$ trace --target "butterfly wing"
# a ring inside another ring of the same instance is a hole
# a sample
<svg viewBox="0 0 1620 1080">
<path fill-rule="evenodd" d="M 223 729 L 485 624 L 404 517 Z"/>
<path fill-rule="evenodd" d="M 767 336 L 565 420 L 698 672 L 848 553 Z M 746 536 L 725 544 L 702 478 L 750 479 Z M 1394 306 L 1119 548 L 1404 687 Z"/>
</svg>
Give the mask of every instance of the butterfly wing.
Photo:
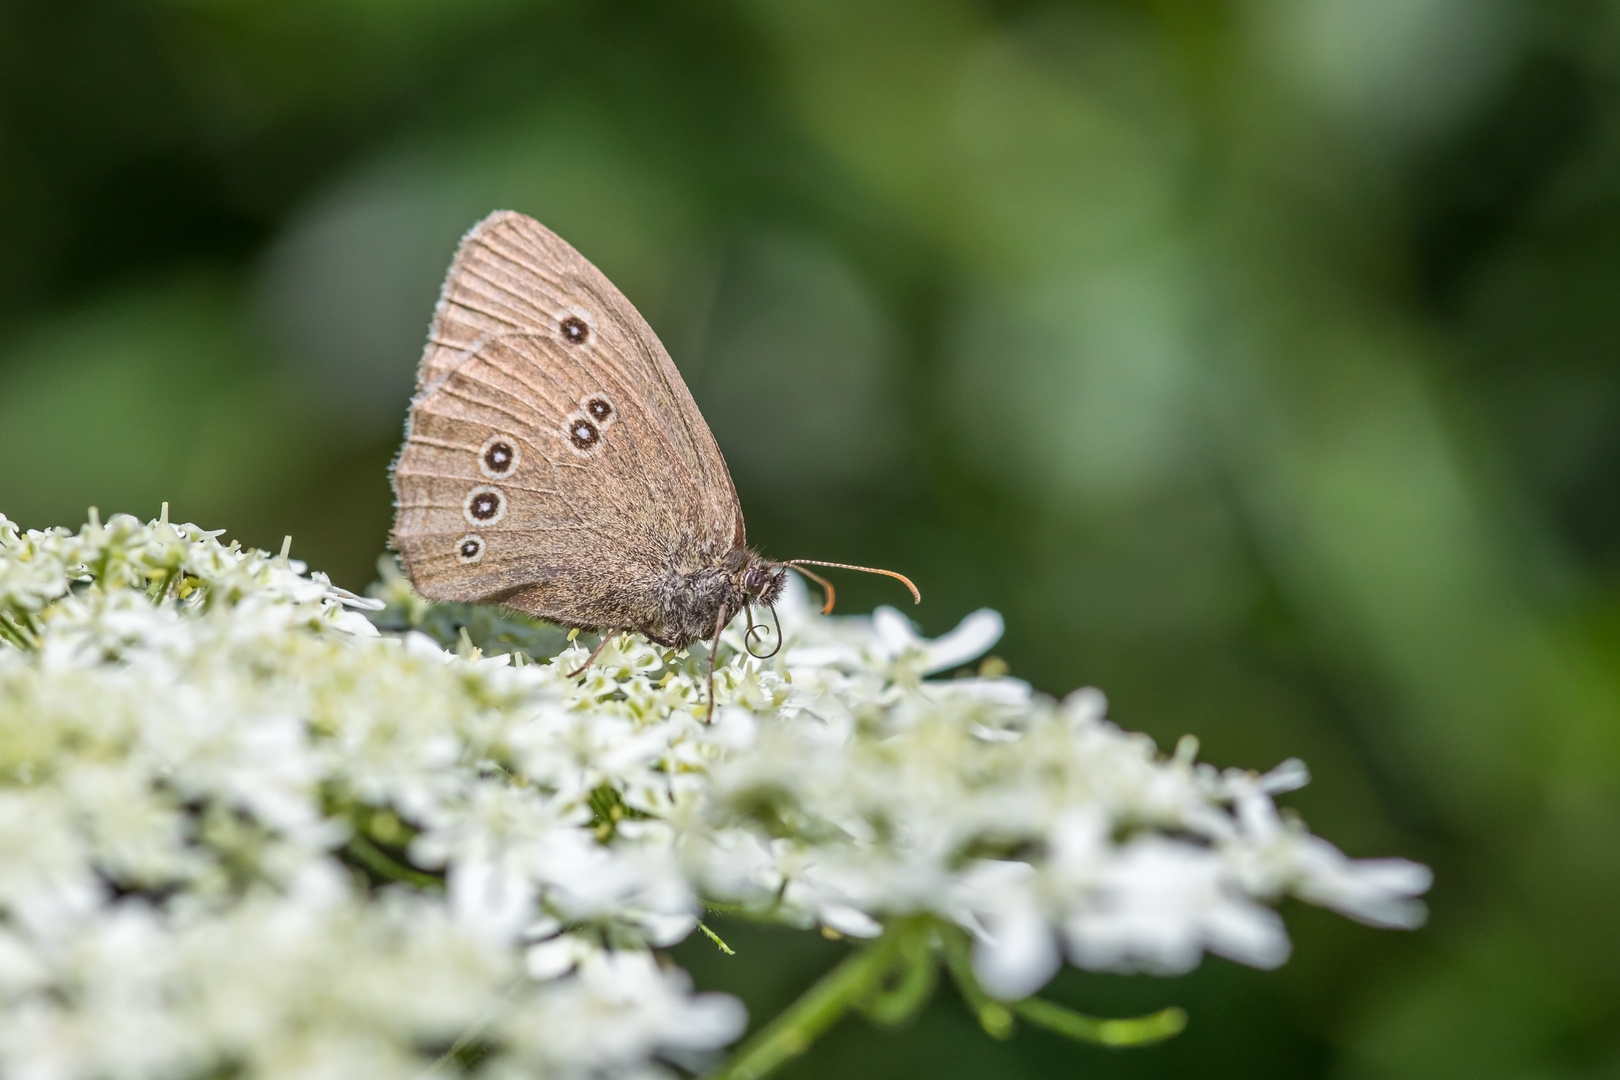
<svg viewBox="0 0 1620 1080">
<path fill-rule="evenodd" d="M 442 290 L 419 371 L 404 447 L 392 473 L 398 508 L 393 538 L 414 585 L 428 599 L 498 602 L 578 627 L 627 627 L 656 635 L 661 617 L 655 598 L 671 576 L 718 564 L 745 539 L 739 502 L 719 448 L 665 349 L 634 307 L 589 261 L 538 222 L 515 212 L 496 212 L 475 226 L 462 240 Z"/>
</svg>

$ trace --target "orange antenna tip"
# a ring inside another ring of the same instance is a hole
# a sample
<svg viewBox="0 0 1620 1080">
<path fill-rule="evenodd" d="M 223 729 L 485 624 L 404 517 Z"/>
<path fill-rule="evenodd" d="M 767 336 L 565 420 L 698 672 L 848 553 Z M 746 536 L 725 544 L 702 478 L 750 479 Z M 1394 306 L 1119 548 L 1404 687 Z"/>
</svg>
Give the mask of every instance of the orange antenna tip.
<svg viewBox="0 0 1620 1080">
<path fill-rule="evenodd" d="M 834 606 L 836 595 L 835 588 L 828 579 L 795 563 L 786 563 L 797 572 L 821 586 L 824 592 L 825 599 L 820 613 L 824 615 L 830 614 Z"/>
<path fill-rule="evenodd" d="M 822 612 L 827 615 L 832 609 L 835 594 L 830 583 L 820 576 L 804 569 L 804 565 L 809 565 L 859 571 L 887 576 L 902 582 L 912 594 L 915 603 L 921 603 L 921 593 L 909 578 L 895 571 L 843 563 L 804 559 L 788 560 L 785 565 L 790 566 L 821 584 L 828 596 Z"/>
</svg>

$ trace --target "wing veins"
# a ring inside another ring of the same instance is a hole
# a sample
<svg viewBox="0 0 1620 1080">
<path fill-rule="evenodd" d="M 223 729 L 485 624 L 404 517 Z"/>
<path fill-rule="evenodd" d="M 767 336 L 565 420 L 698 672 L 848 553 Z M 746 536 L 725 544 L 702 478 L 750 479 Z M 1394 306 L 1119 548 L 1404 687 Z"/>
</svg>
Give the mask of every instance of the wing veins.
<svg viewBox="0 0 1620 1080">
<path fill-rule="evenodd" d="M 665 513 L 665 521 L 674 531 L 678 531 L 679 525 L 668 513 L 667 499 L 662 499 L 650 480 L 651 471 L 642 455 L 634 437 L 626 440 L 634 453 L 640 468 L 630 470 L 640 482 L 646 492 L 649 503 L 662 509 Z M 511 370 L 497 365 L 494 359 L 486 356 L 484 360 L 486 364 L 539 395 L 544 393 L 541 387 L 528 380 L 520 369 Z M 568 404 L 568 388 L 561 378 L 555 374 L 545 365 L 531 360 L 526 366 L 538 372 L 540 376 L 550 381 L 564 396 L 561 400 Z M 623 395 L 619 400 L 625 400 L 634 396 L 633 388 L 621 381 L 614 393 Z M 512 337 L 534 338 L 543 343 L 545 339 L 539 334 L 514 333 L 500 335 L 497 340 Z M 628 514 L 632 512 L 632 508 L 615 500 L 609 499 L 620 513 Z M 477 380 L 500 392 L 507 392 L 485 380 Z M 465 377 L 471 381 L 475 378 L 469 372 Z M 657 425 L 647 425 L 656 433 Z M 608 437 L 608 433 L 603 431 L 604 442 Z M 593 364 L 593 374 L 600 376 L 601 372 L 595 372 Z"/>
<path fill-rule="evenodd" d="M 483 400 L 468 394 L 459 392 L 451 387 L 445 386 L 440 388 L 438 392 L 505 415 L 516 423 L 538 430 L 540 426 L 530 421 L 524 419 L 509 409 L 491 402 Z"/>
</svg>

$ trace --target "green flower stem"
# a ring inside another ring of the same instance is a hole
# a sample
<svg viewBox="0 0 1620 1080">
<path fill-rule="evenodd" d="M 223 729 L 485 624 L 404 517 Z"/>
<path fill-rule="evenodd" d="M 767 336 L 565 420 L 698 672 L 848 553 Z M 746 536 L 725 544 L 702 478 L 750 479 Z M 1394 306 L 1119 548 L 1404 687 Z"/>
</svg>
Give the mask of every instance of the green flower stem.
<svg viewBox="0 0 1620 1080">
<path fill-rule="evenodd" d="M 168 596 L 179 574 L 179 567 L 168 569 L 158 581 L 154 582 L 148 593 L 151 600 L 156 604 L 161 604 Z"/>
<path fill-rule="evenodd" d="M 29 638 L 9 612 L 0 612 L 0 639 L 10 643 L 25 651 L 36 651 L 38 645 Z"/>
<path fill-rule="evenodd" d="M 1140 1017 L 1112 1019 L 1092 1017 L 1039 998 L 1028 998 L 1015 1002 L 1001 1002 L 990 997 L 978 983 L 971 966 L 969 937 L 956 927 L 942 927 L 947 966 L 963 997 L 989 1035 L 1003 1040 L 1014 1034 L 1014 1016 L 1080 1042 L 1115 1047 L 1138 1046 L 1160 1041 L 1180 1033 L 1187 1025 L 1187 1014 L 1182 1008 L 1173 1007 Z"/>
<path fill-rule="evenodd" d="M 723 953 L 728 956 L 735 956 L 735 951 L 725 942 L 710 928 L 704 923 L 700 921 L 697 924 L 699 930 L 711 940 L 719 949 Z"/>
<path fill-rule="evenodd" d="M 894 963 L 884 975 L 883 984 L 878 986 L 859 1003 L 860 1010 L 872 1022 L 885 1026 L 896 1026 L 906 1022 L 922 1008 L 932 996 L 937 981 L 938 955 L 938 936 L 931 918 L 912 919 L 899 928 L 899 940 Z"/>
<path fill-rule="evenodd" d="M 0 631 L 3 631 L 7 639 L 12 641 L 25 651 L 38 651 L 41 645 L 37 626 L 30 615 L 26 612 L 19 613 L 11 611 L 0 612 Z"/>
<path fill-rule="evenodd" d="M 1034 1024 L 1076 1040 L 1114 1047 L 1138 1046 L 1161 1041 L 1180 1033 L 1187 1025 L 1187 1014 L 1181 1007 L 1170 1007 L 1155 1013 L 1133 1018 L 1104 1019 L 1088 1016 L 1038 998 L 1030 998 L 1011 1005 L 1012 1009 L 1021 1017 Z"/>
<path fill-rule="evenodd" d="M 971 967 L 968 936 L 957 927 L 942 927 L 942 935 L 945 947 L 946 965 L 964 1000 L 973 1011 L 986 1033 L 997 1039 L 1007 1039 L 1013 1034 L 1014 1026 L 1013 1015 L 1006 1005 L 993 999 L 980 987 Z"/>
<path fill-rule="evenodd" d="M 892 930 L 853 953 L 811 987 L 796 1002 L 745 1043 L 726 1065 L 713 1075 L 712 1080 L 759 1080 L 804 1051 L 850 1009 L 859 1004 L 876 988 L 892 964 L 904 933 Z"/>
<path fill-rule="evenodd" d="M 365 867 L 385 879 L 407 884 L 428 891 L 442 891 L 445 883 L 437 876 L 414 869 L 395 860 L 366 838 L 354 833 L 349 839 L 345 847 L 346 851 Z"/>
</svg>

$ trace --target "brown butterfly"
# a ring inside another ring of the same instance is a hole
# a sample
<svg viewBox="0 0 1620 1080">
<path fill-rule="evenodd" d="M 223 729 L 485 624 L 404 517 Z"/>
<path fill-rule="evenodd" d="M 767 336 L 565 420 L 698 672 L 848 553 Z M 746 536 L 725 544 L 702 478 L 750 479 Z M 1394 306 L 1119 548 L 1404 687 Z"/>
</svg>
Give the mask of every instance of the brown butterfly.
<svg viewBox="0 0 1620 1080">
<path fill-rule="evenodd" d="M 632 631 L 673 649 L 710 637 L 709 712 L 713 711 L 713 665 L 720 632 L 739 612 L 750 611 L 749 644 L 754 638 L 750 604 L 775 605 L 789 566 L 823 585 L 828 612 L 835 596 L 831 585 L 804 564 L 887 574 L 904 582 L 919 603 L 920 595 L 907 577 L 890 571 L 815 560 L 770 561 L 747 547 L 739 500 L 721 452 L 675 366 L 648 324 L 602 273 L 571 246 L 528 216 L 504 210 L 490 215 L 466 234 L 456 252 L 435 311 L 408 416 L 406 442 L 391 472 L 397 503 L 394 542 L 414 587 L 428 599 L 495 603 L 576 628 L 606 632 L 588 664 L 618 632 Z"/>
</svg>

